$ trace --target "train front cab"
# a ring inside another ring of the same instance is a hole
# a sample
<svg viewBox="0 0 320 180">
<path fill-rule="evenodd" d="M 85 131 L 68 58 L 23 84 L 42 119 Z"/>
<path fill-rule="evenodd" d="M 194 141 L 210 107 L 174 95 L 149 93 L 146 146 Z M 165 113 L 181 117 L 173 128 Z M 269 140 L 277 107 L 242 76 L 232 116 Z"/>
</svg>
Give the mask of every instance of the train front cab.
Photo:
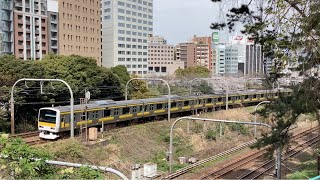
<svg viewBox="0 0 320 180">
<path fill-rule="evenodd" d="M 56 139 L 60 136 L 58 135 L 59 129 L 59 125 L 58 127 L 60 116 L 60 111 L 57 110 L 53 108 L 43 108 L 39 110 L 38 119 L 38 129 L 40 132 L 39 137 L 45 139 L 52 139 L 50 140 Z"/>
</svg>

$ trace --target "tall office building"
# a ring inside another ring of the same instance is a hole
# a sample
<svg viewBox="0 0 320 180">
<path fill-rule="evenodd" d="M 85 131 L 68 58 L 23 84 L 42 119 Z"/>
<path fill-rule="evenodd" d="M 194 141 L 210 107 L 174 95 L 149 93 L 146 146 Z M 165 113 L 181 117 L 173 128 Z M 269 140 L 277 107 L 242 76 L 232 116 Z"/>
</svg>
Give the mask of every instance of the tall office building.
<svg viewBox="0 0 320 180">
<path fill-rule="evenodd" d="M 230 45 L 226 45 L 225 52 L 225 71 L 226 75 L 237 75 L 238 73 L 238 56 L 239 58 L 238 51 L 238 47 L 236 46 Z"/>
<path fill-rule="evenodd" d="M 1 26 L 0 32 L 1 34 L 1 40 L 0 50 L 0 54 L 13 54 L 14 50 L 14 43 L 13 39 L 14 35 L 13 24 L 13 0 L 0 0 L 1 10 L 0 14 Z"/>
<path fill-rule="evenodd" d="M 47 32 L 48 34 L 47 23 L 47 5 L 46 1 L 42 0 L 14 0 L 14 22 L 13 20 L 14 26 L 14 53 L 17 58 L 25 60 L 30 59 L 38 60 L 48 53 L 48 39 Z"/>
<path fill-rule="evenodd" d="M 148 70 L 148 38 L 153 32 L 153 0 L 102 0 L 102 66 L 107 67 L 113 67 L 119 65 L 124 65 L 128 67 L 128 72 L 131 74 L 147 74 Z"/>
<path fill-rule="evenodd" d="M 254 42 L 249 38 L 245 36 L 232 36 L 230 40 L 232 46 L 237 47 L 238 49 L 238 68 L 239 74 L 241 74 L 245 76 L 254 77 L 260 76 L 264 74 L 266 68 L 264 63 L 264 59 L 261 45 L 254 44 Z"/>
<path fill-rule="evenodd" d="M 51 8 L 53 9 L 50 14 L 50 25 L 52 30 L 51 32 L 56 32 L 53 30 L 58 29 L 58 47 L 60 55 L 70 55 L 74 54 L 89 57 L 96 59 L 97 65 L 101 65 L 101 8 L 100 0 L 58 0 L 58 16 L 54 13 L 56 8 Z M 51 41 L 51 50 L 54 46 L 55 41 Z M 55 17 L 58 17 L 58 22 L 56 27 Z M 54 33 L 50 37 L 55 37 Z M 55 0 L 48 0 L 51 1 L 57 1 Z"/>
</svg>

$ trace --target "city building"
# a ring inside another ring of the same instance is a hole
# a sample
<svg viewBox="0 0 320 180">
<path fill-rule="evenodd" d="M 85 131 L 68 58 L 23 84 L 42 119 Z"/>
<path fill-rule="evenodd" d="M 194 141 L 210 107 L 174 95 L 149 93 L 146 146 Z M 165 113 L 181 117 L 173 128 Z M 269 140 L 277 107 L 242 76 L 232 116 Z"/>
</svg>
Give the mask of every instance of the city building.
<svg viewBox="0 0 320 180">
<path fill-rule="evenodd" d="M 254 44 L 254 42 L 249 38 L 245 36 L 232 36 L 230 40 L 232 46 L 236 47 L 238 50 L 238 73 L 244 76 L 255 77 L 260 76 L 264 74 L 267 65 L 264 64 L 264 59 L 261 45 Z"/>
<path fill-rule="evenodd" d="M 226 45 L 225 52 L 225 74 L 228 75 L 238 75 L 238 56 L 239 58 L 238 51 L 238 47 L 236 46 L 230 45 Z"/>
<path fill-rule="evenodd" d="M 184 62 L 184 66 L 185 68 L 189 67 L 200 66 L 206 67 L 211 71 L 213 71 L 213 67 L 215 63 L 212 62 L 213 58 L 213 54 L 212 43 L 211 37 L 200 37 L 194 36 L 191 42 L 183 43 L 178 44 L 176 47 L 176 56 L 177 60 L 180 60 Z"/>
<path fill-rule="evenodd" d="M 215 74 L 219 74 L 224 75 L 226 72 L 226 56 L 225 58 L 226 54 L 226 45 L 224 44 L 219 44 L 215 46 L 216 52 L 216 59 Z"/>
<path fill-rule="evenodd" d="M 212 42 L 211 37 L 198 37 L 194 35 L 193 39 L 192 40 L 196 45 L 196 62 L 197 66 L 201 66 L 206 67 L 211 71 L 212 57 Z"/>
<path fill-rule="evenodd" d="M 1 11 L 0 15 L 1 23 L 0 29 L 1 37 L 0 44 L 1 42 L 0 49 L 0 54 L 13 54 L 14 52 L 14 42 L 13 37 L 14 39 L 13 20 L 13 0 L 0 0 L 1 7 Z"/>
<path fill-rule="evenodd" d="M 191 43 L 181 43 L 176 46 L 176 60 L 184 62 L 184 68 L 193 67 L 197 65 L 196 62 L 196 54 L 195 56 L 196 45 L 194 43 L 190 42 Z"/>
<path fill-rule="evenodd" d="M 153 0 L 102 0 L 102 66 L 107 67 L 113 67 L 119 65 L 125 65 L 127 68 L 129 73 L 132 74 L 146 75 L 148 71 L 148 37 L 152 35 L 153 31 Z"/>
<path fill-rule="evenodd" d="M 183 69 L 184 67 L 184 62 L 179 60 L 174 59 L 175 51 L 174 46 L 172 45 L 167 45 L 167 41 L 162 37 L 158 36 L 150 36 L 148 39 L 148 73 L 152 75 L 161 76 L 173 76 L 176 70 L 180 68 Z"/>
<path fill-rule="evenodd" d="M 48 49 L 50 53 L 58 54 L 59 53 L 58 40 L 59 28 L 59 23 L 58 4 L 58 0 L 49 0 L 47 1 L 48 5 L 47 4 L 48 10 L 47 14 L 48 18 L 48 35 L 49 45 Z"/>
<path fill-rule="evenodd" d="M 31 59 L 38 60 L 43 58 L 48 52 L 48 39 L 47 32 L 48 34 L 47 23 L 47 3 L 43 0 L 39 1 L 31 0 L 14 0 L 13 25 L 14 23 L 14 53 L 17 58 L 25 60 Z"/>
<path fill-rule="evenodd" d="M 58 0 L 57 4 L 56 0 L 47 0 L 53 5 L 59 7 L 50 7 L 51 10 L 49 14 L 51 32 L 50 37 L 57 37 L 57 41 L 51 41 L 51 51 L 55 51 L 55 43 L 59 44 L 58 45 L 58 53 L 61 55 L 72 55 L 74 54 L 89 57 L 96 59 L 98 66 L 101 66 L 101 4 L 100 0 Z M 57 35 L 55 30 L 58 29 Z M 55 21 L 58 20 L 58 23 Z M 58 12 L 57 14 L 56 9 Z"/>
</svg>

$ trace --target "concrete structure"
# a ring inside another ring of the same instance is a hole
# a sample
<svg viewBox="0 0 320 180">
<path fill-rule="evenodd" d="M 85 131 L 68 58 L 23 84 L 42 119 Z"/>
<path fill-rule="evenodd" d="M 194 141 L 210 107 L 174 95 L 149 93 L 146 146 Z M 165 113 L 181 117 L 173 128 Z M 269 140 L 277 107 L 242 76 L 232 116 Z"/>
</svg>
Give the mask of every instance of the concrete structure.
<svg viewBox="0 0 320 180">
<path fill-rule="evenodd" d="M 1 22 L 1 30 L 0 28 L 1 37 L 0 44 L 1 42 L 0 49 L 0 54 L 13 54 L 14 52 L 14 42 L 13 37 L 14 39 L 13 20 L 13 0 L 0 0 L 1 8 L 0 16 Z"/>
<path fill-rule="evenodd" d="M 25 60 L 30 59 L 38 60 L 44 58 L 42 57 L 48 53 L 48 40 L 47 31 L 48 33 L 47 24 L 47 3 L 43 0 L 40 1 L 36 0 L 14 0 L 14 45 L 15 43 L 14 53 L 17 58 Z"/>
<path fill-rule="evenodd" d="M 145 75 L 148 71 L 148 42 L 147 38 L 153 33 L 153 0 L 102 0 L 102 66 L 107 67 L 113 67 L 119 65 L 124 65 L 128 67 L 128 73 L 133 74 Z"/>
<path fill-rule="evenodd" d="M 70 55 L 75 54 L 88 57 L 91 57 L 97 60 L 97 65 L 101 66 L 101 17 L 100 0 L 80 0 L 76 1 L 64 0 L 58 0 L 58 27 L 55 26 L 55 20 L 54 16 L 50 17 L 51 19 L 51 29 L 58 29 L 58 47 L 60 55 Z M 51 50 L 53 49 L 55 41 L 51 41 Z M 49 0 L 51 4 L 56 4 L 53 0 Z M 54 37 L 55 33 L 50 36 Z M 54 13 L 50 13 L 50 15 L 54 15 Z"/>
<path fill-rule="evenodd" d="M 48 17 L 48 34 L 49 46 L 48 48 L 49 52 L 56 54 L 58 54 L 59 51 L 58 46 L 59 23 L 58 4 L 58 0 L 49 0 L 47 1 L 48 13 L 47 11 Z"/>
<path fill-rule="evenodd" d="M 150 75 L 161 76 L 173 76 L 176 70 L 180 68 L 183 69 L 184 67 L 184 62 L 179 60 L 176 60 L 174 57 L 175 52 L 174 47 L 173 45 L 167 45 L 167 41 L 162 37 L 158 36 L 150 36 L 148 39 L 148 72 Z M 129 68 L 128 66 L 127 64 L 127 68 Z"/>
</svg>

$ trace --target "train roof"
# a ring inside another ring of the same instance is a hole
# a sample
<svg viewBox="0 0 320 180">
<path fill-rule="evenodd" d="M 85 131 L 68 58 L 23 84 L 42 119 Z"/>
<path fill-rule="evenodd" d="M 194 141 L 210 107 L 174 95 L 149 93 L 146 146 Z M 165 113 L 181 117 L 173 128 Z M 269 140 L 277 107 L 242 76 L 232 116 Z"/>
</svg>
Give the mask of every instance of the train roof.
<svg viewBox="0 0 320 180">
<path fill-rule="evenodd" d="M 87 103 L 87 109 L 98 109 L 110 107 L 120 107 L 132 105 L 140 105 L 153 103 L 158 102 L 164 102 L 168 101 L 168 96 L 161 96 L 163 97 L 154 98 L 142 99 L 122 101 L 104 100 L 95 101 Z M 225 96 L 225 94 L 211 94 L 207 95 L 202 95 L 198 96 L 194 95 L 188 96 L 183 96 L 171 95 L 170 97 L 172 101 L 176 101 L 188 99 L 196 99 L 201 98 L 218 97 Z M 246 91 L 241 91 L 233 92 L 229 93 L 229 96 L 243 95 L 247 95 L 259 93 L 264 93 L 267 91 L 265 90 L 244 90 Z M 51 109 L 55 109 L 60 111 L 61 112 L 67 112 L 71 111 L 70 106 L 58 106 L 56 107 L 50 107 Z M 82 110 L 85 109 L 85 105 L 74 105 L 74 111 Z"/>
</svg>

